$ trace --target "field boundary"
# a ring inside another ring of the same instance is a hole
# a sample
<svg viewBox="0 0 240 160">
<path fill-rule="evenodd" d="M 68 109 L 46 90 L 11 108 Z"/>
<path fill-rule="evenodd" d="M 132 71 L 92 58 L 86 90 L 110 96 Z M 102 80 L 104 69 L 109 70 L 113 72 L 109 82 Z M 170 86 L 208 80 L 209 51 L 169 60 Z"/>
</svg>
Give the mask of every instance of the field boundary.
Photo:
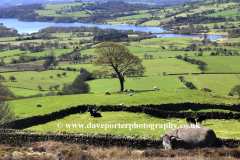
<svg viewBox="0 0 240 160">
<path fill-rule="evenodd" d="M 123 146 L 132 148 L 141 149 L 154 148 L 158 149 L 163 148 L 162 141 L 164 140 L 160 139 L 145 139 L 131 138 L 113 137 L 116 135 L 106 134 L 101 134 L 97 135 L 89 134 L 85 135 L 66 133 L 60 133 L 54 134 L 47 132 L 39 134 L 38 132 L 23 130 L 1 129 L 0 130 L 0 144 L 15 146 L 23 145 L 27 143 L 42 141 L 56 141 L 66 143 L 64 142 L 71 143 L 86 144 L 101 147 L 109 147 L 109 148 L 113 146 L 123 147 Z M 234 139 L 225 139 L 217 138 L 216 143 L 216 147 L 220 147 L 225 146 L 231 148 L 239 147 L 240 143 L 240 140 Z"/>
</svg>

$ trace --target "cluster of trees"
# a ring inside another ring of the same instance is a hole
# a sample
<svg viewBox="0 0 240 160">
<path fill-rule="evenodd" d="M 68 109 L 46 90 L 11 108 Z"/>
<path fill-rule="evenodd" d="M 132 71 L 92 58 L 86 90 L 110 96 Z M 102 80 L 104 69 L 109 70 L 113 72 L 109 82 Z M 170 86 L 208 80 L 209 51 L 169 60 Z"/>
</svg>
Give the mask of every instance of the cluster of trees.
<svg viewBox="0 0 240 160">
<path fill-rule="evenodd" d="M 55 52 L 51 51 L 50 52 L 43 64 L 43 67 L 46 69 L 51 66 L 52 63 L 53 66 L 57 66 L 58 64 L 58 60 L 57 62 L 55 55 L 54 57 L 54 53 Z"/>
<path fill-rule="evenodd" d="M 18 18 L 19 20 L 26 21 L 36 21 L 36 17 L 39 15 L 33 11 L 36 10 L 41 10 L 45 8 L 40 4 L 30 4 L 28 5 L 19 5 L 6 8 L 1 8 L 0 11 L 0 18 Z"/>
<path fill-rule="evenodd" d="M 104 12 L 116 13 L 121 12 L 128 12 L 141 10 L 145 10 L 149 8 L 147 5 L 139 3 L 127 3 L 123 1 L 109 1 L 105 3 L 89 3 L 84 6 L 85 9 L 93 11 L 97 10 L 101 10 L 102 14 Z M 74 6 L 73 8 L 75 9 Z"/>
<path fill-rule="evenodd" d="M 18 36 L 18 31 L 15 29 L 11 29 L 4 26 L 0 25 L 0 37 L 13 37 Z"/>
<path fill-rule="evenodd" d="M 144 55 L 145 60 L 146 59 L 153 59 L 153 55 L 150 55 L 146 53 Z"/>
<path fill-rule="evenodd" d="M 55 36 L 51 36 L 51 34 L 49 33 L 44 33 L 36 36 L 34 35 L 26 37 L 19 37 L 14 40 L 19 41 L 30 40 L 43 39 L 45 40 L 48 39 L 50 40 L 51 39 L 57 39 L 57 37 Z"/>
<path fill-rule="evenodd" d="M 54 20 L 53 21 L 57 23 L 60 22 L 76 22 L 76 19 L 75 21 L 74 16 L 62 15 L 64 16 L 58 16 L 54 17 Z"/>
<path fill-rule="evenodd" d="M 80 75 L 78 75 L 75 79 L 72 84 L 64 83 L 62 88 L 62 92 L 61 93 L 65 95 L 74 94 L 78 94 L 89 93 L 90 89 L 90 88 L 89 84 L 84 81 L 90 80 L 94 79 L 91 76 L 93 75 L 86 70 L 87 69 L 81 68 L 80 71 Z"/>
<path fill-rule="evenodd" d="M 231 29 L 233 30 L 228 30 L 228 37 L 231 38 L 236 38 L 240 37 L 240 29 Z"/>
<path fill-rule="evenodd" d="M 151 20 L 147 18 L 140 18 L 140 19 L 136 21 L 135 26 L 137 26 L 143 23 L 146 23 L 144 22 Z"/>
<path fill-rule="evenodd" d="M 203 24 L 212 23 L 225 22 L 227 20 L 231 21 L 232 20 L 231 17 L 227 18 L 224 17 L 220 15 L 217 17 L 199 17 L 197 16 L 193 17 L 195 16 L 183 17 L 175 17 L 174 19 L 167 22 L 162 22 L 158 25 L 163 26 L 164 29 L 174 29 L 175 26 L 179 26 L 191 23 L 194 24 Z"/>
<path fill-rule="evenodd" d="M 233 51 L 220 48 L 218 48 L 217 47 L 216 52 L 212 52 L 211 51 L 210 56 L 217 56 L 221 55 L 230 56 L 239 56 L 239 54 L 237 50 Z"/>
<path fill-rule="evenodd" d="M 102 34 L 94 36 L 93 40 L 95 41 L 99 41 L 103 42 L 105 41 L 109 41 L 113 39 L 115 39 L 119 41 L 120 39 L 124 38 L 128 38 L 128 35 L 124 33 L 116 32 L 112 33 L 106 34 Z"/>
<path fill-rule="evenodd" d="M 201 33 L 205 32 L 209 32 L 209 28 L 207 26 L 205 27 L 201 25 L 198 24 L 195 28 L 194 25 L 191 23 L 188 27 L 184 27 L 180 28 L 181 27 L 176 27 L 173 33 L 176 34 L 183 34 L 187 35 Z"/>
<path fill-rule="evenodd" d="M 91 59 L 92 57 L 92 55 L 89 55 L 89 56 L 85 54 L 83 55 L 81 55 L 80 51 L 75 49 L 74 51 L 73 49 L 73 51 L 69 53 L 64 53 L 66 54 L 62 53 L 59 57 L 58 55 L 59 61 L 73 61 L 70 63 L 80 63 L 80 62 L 84 63 L 86 59 Z"/>
<path fill-rule="evenodd" d="M 111 16 L 114 17 L 121 17 L 128 16 L 137 15 L 141 13 L 133 12 L 129 12 L 127 13 L 116 13 Z"/>
</svg>

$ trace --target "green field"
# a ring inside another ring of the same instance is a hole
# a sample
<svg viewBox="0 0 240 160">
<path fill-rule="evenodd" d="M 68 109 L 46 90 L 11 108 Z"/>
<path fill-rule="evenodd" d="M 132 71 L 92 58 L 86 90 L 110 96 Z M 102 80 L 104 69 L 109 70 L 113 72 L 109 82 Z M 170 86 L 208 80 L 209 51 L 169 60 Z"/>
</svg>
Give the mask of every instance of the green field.
<svg viewBox="0 0 240 160">
<path fill-rule="evenodd" d="M 201 74 L 199 75 L 184 75 L 184 79 L 188 81 L 193 83 L 199 90 L 203 88 L 208 88 L 212 89 L 212 91 L 220 95 L 227 95 L 234 86 L 240 84 L 240 79 L 237 75 L 233 74 Z"/>
<path fill-rule="evenodd" d="M 162 75 L 164 71 L 167 74 L 172 74 L 189 73 L 198 73 L 202 72 L 197 68 L 199 66 L 191 64 L 181 60 L 179 60 L 175 58 L 166 58 L 168 59 L 163 59 L 145 60 L 143 61 L 143 65 L 147 67 L 145 75 Z"/>
<path fill-rule="evenodd" d="M 186 125 L 186 119 L 179 119 L 173 118 L 170 120 L 157 118 L 143 113 L 114 112 L 101 112 L 102 116 L 101 118 L 93 118 L 87 113 L 72 115 L 53 121 L 43 124 L 27 128 L 25 129 L 28 130 L 53 131 L 70 132 L 99 133 L 107 134 L 132 135 L 144 137 L 149 137 L 154 136 L 157 138 L 162 138 L 162 135 L 167 131 L 172 129 L 176 129 L 178 127 Z M 213 129 L 217 137 L 226 138 L 239 138 L 240 134 L 240 126 L 238 120 L 207 120 L 206 126 L 203 126 L 207 128 Z M 128 124 L 132 125 L 137 124 L 139 128 L 129 128 L 129 125 L 123 128 L 119 128 L 116 124 Z M 79 127 L 73 128 L 72 124 L 83 124 L 83 128 Z M 64 128 L 58 128 L 56 123 L 62 123 Z M 103 128 L 95 126 L 97 125 L 100 126 L 104 124 Z M 117 128 L 110 128 L 111 124 L 115 127 Z M 145 128 L 143 127 L 145 123 Z M 70 124 L 70 126 L 67 125 Z"/>
<path fill-rule="evenodd" d="M 240 62 L 240 56 L 217 56 L 199 57 L 198 55 L 198 57 L 194 59 L 197 59 L 207 63 L 206 69 L 203 71 L 206 73 L 240 73 L 240 65 L 239 60 Z M 191 56 L 190 58 L 192 58 Z"/>
<path fill-rule="evenodd" d="M 70 95 L 58 96 L 53 96 L 34 98 L 16 100 L 10 101 L 15 107 L 14 111 L 16 116 L 19 118 L 23 118 L 38 115 L 42 115 L 70 107 L 79 105 L 84 104 L 109 105 L 117 105 L 122 103 L 126 106 L 134 105 L 149 104 L 175 103 L 190 102 L 202 103 L 223 104 L 239 104 L 240 100 L 234 97 L 222 96 L 197 90 L 181 89 L 180 88 L 181 92 L 175 92 L 175 89 L 160 89 L 160 91 L 154 91 L 153 87 L 149 88 L 150 91 L 143 91 L 133 88 L 135 91 L 133 96 L 129 96 L 124 93 L 116 93 L 110 92 L 112 93 L 109 97 L 104 94 L 105 91 L 109 90 L 109 88 L 104 89 L 103 93 L 87 94 Z M 44 107 L 36 108 L 36 103 L 39 103 Z M 213 110 L 213 109 L 205 110 L 210 112 Z"/>
<path fill-rule="evenodd" d="M 2 84 L 8 86 L 26 88 L 36 90 L 34 93 L 38 90 L 38 86 L 39 84 L 42 88 L 42 90 L 46 91 L 50 90 L 48 89 L 51 85 L 55 85 L 57 84 L 61 85 L 64 83 L 68 83 L 72 82 L 79 73 L 72 71 L 52 70 L 48 70 L 50 71 L 34 72 L 36 71 L 15 72 L 2 73 L 1 75 L 7 79 L 11 76 L 14 76 L 16 79 L 16 81 L 6 81 L 2 82 Z M 60 78 L 57 77 L 57 73 L 61 74 L 64 72 L 68 73 L 67 74 L 65 77 L 63 76 Z M 50 76 L 54 76 L 53 77 L 51 80 Z M 40 94 L 43 91 L 39 91 Z M 31 80 L 32 76 L 34 78 Z M 23 93 L 25 90 L 24 88 Z"/>
<path fill-rule="evenodd" d="M 236 18 L 235 17 L 240 15 L 240 12 L 238 12 L 238 8 L 230 10 L 228 10 L 224 11 L 211 14 L 209 14 L 206 16 L 213 17 L 223 16 L 227 18 L 231 16 L 232 18 Z"/>
</svg>

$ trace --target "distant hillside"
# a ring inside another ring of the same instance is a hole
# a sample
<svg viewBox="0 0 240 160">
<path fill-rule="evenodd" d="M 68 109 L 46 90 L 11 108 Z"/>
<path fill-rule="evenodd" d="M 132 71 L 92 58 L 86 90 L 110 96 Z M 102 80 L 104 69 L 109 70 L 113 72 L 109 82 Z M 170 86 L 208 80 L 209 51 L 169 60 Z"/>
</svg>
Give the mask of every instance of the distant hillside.
<svg viewBox="0 0 240 160">
<path fill-rule="evenodd" d="M 44 5 L 51 4 L 56 4 L 71 3 L 76 1 L 87 2 L 106 2 L 110 0 L 19 0 L 18 1 L 14 0 L 10 0 L 6 1 L 4 0 L 0 0 L 0 8 L 4 8 L 12 6 L 21 5 L 26 5 L 35 3 L 39 3 Z M 175 5 L 184 3 L 193 0 L 121 0 L 125 2 L 136 3 L 159 4 L 168 4 Z M 112 1 L 120 1 L 118 0 L 111 0 Z"/>
<path fill-rule="evenodd" d="M 161 4 L 168 4 L 175 5 L 180 4 L 191 1 L 193 0 L 123 0 L 121 1 L 128 2 L 141 3 L 145 3 L 152 4 L 150 3 Z M 100 2 L 105 2 L 109 0 L 96 0 Z M 88 0 L 81 0 L 84 1 L 90 1 Z M 112 0 L 115 1 L 120 1 L 118 0 Z"/>
</svg>

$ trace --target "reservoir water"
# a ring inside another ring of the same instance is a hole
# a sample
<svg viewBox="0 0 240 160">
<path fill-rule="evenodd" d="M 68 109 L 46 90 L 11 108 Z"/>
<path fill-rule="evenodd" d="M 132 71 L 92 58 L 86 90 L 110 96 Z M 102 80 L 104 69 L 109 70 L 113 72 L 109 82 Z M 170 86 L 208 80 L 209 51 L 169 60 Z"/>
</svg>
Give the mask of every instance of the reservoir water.
<svg viewBox="0 0 240 160">
<path fill-rule="evenodd" d="M 100 24 L 80 23 L 76 22 L 72 23 L 62 23 L 42 22 L 34 22 L 22 21 L 18 21 L 18 19 L 12 18 L 0 18 L 0 23 L 1 23 L 8 28 L 15 28 L 18 32 L 19 34 L 26 33 L 30 33 L 37 32 L 42 29 L 45 28 L 52 26 L 56 26 L 67 27 L 72 26 L 81 27 L 79 26 L 91 27 L 95 26 L 104 29 L 109 28 L 113 28 L 119 30 L 129 30 L 147 32 L 158 33 L 169 32 L 164 30 L 159 27 L 136 26 L 118 25 L 106 25 Z M 199 37 L 203 35 L 189 35 L 171 34 L 154 34 L 158 37 L 166 38 L 171 37 Z M 208 35 L 207 39 L 208 38 L 212 39 L 210 40 L 215 40 L 223 37 L 220 35 Z"/>
</svg>

